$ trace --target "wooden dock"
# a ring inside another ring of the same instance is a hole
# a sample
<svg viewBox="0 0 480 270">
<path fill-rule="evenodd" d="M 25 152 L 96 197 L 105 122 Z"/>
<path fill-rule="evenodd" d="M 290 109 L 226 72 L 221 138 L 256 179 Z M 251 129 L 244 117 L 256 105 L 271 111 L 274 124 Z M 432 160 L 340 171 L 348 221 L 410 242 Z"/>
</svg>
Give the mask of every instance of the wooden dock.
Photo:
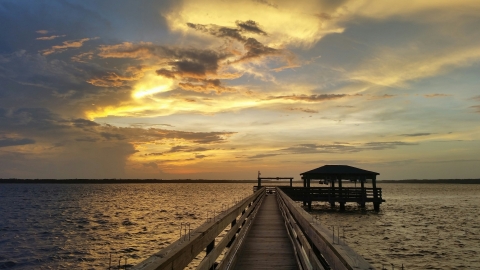
<svg viewBox="0 0 480 270">
<path fill-rule="evenodd" d="M 240 249 L 238 255 L 237 263 L 234 270 L 250 269 L 299 269 L 293 246 L 285 226 L 285 221 L 280 211 L 275 195 L 267 195 L 264 200 L 253 223 L 251 228 L 246 237 L 245 242 Z"/>
<path fill-rule="evenodd" d="M 343 241 L 337 237 L 330 231 L 317 222 L 296 202 L 278 187 L 261 187 L 255 193 L 214 217 L 207 220 L 204 224 L 190 232 L 181 236 L 178 240 L 135 266 L 130 270 L 182 270 L 204 250 L 205 256 L 196 269 L 203 270 L 262 269 L 355 270 L 373 270 L 374 268 L 362 257 L 354 251 Z M 227 229 L 228 233 L 220 239 L 216 238 Z"/>
</svg>

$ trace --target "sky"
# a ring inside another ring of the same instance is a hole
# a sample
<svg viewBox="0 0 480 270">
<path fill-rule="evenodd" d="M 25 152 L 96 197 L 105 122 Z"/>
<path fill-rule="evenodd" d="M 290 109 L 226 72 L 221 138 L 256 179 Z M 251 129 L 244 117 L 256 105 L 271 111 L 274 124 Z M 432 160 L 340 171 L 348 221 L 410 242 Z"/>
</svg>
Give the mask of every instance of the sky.
<svg viewBox="0 0 480 270">
<path fill-rule="evenodd" d="M 207 0 L 145 1 L 108 0 L 100 1 L 51 0 L 47 1 L 0 0 L 0 178 L 148 178 L 171 179 L 256 179 L 259 170 L 263 176 L 299 177 L 300 173 L 328 164 L 349 165 L 380 173 L 377 179 L 419 179 L 480 178 L 480 0 L 430 0 L 382 1 L 348 0 L 291 1 L 257 0 L 220 1 Z"/>
</svg>

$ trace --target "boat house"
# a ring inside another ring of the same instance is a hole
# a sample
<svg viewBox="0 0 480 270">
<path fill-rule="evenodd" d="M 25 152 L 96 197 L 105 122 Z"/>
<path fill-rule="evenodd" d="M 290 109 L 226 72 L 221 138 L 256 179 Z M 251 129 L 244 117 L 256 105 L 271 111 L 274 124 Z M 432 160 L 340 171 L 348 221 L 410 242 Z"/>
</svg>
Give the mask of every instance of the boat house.
<svg viewBox="0 0 480 270">
<path fill-rule="evenodd" d="M 329 202 L 333 209 L 336 203 L 339 203 L 341 211 L 345 210 L 345 203 L 350 202 L 356 202 L 364 209 L 366 202 L 372 202 L 374 206 L 375 211 L 379 211 L 381 203 L 386 201 L 382 199 L 382 192 L 381 188 L 377 188 L 376 181 L 376 177 L 379 173 L 358 168 L 346 165 L 325 165 L 315 169 L 301 173 L 303 184 L 303 188 L 285 187 L 284 190 L 293 200 L 301 201 L 311 209 L 311 205 L 312 201 L 318 201 Z M 360 182 L 360 187 L 345 187 L 341 184 L 345 181 Z M 312 180 L 318 181 L 330 185 L 330 187 L 311 187 Z M 371 187 L 366 188 L 365 184 L 369 179 L 371 182 Z"/>
</svg>

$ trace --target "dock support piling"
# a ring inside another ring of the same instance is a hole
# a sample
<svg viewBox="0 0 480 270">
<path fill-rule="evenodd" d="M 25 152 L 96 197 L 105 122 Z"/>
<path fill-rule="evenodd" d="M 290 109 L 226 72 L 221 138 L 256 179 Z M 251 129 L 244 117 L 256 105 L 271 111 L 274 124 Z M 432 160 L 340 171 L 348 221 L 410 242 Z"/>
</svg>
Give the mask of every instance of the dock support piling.
<svg viewBox="0 0 480 270">
<path fill-rule="evenodd" d="M 361 199 L 360 206 L 361 208 L 365 208 L 366 193 L 364 184 L 366 180 L 367 179 L 363 178 L 361 180 L 360 178 L 361 186 Z"/>
</svg>

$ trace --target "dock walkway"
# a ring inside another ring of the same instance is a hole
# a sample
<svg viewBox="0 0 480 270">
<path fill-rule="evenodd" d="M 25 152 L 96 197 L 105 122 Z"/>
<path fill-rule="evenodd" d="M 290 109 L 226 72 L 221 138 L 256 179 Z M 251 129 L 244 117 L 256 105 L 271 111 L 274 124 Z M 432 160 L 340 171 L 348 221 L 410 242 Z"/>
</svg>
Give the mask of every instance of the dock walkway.
<svg viewBox="0 0 480 270">
<path fill-rule="evenodd" d="M 237 263 L 234 270 L 250 269 L 299 269 L 292 244 L 285 226 L 285 221 L 280 211 L 275 194 L 271 194 L 266 196 L 253 223 L 251 228 L 246 237 L 244 243 L 239 251 Z"/>
</svg>

